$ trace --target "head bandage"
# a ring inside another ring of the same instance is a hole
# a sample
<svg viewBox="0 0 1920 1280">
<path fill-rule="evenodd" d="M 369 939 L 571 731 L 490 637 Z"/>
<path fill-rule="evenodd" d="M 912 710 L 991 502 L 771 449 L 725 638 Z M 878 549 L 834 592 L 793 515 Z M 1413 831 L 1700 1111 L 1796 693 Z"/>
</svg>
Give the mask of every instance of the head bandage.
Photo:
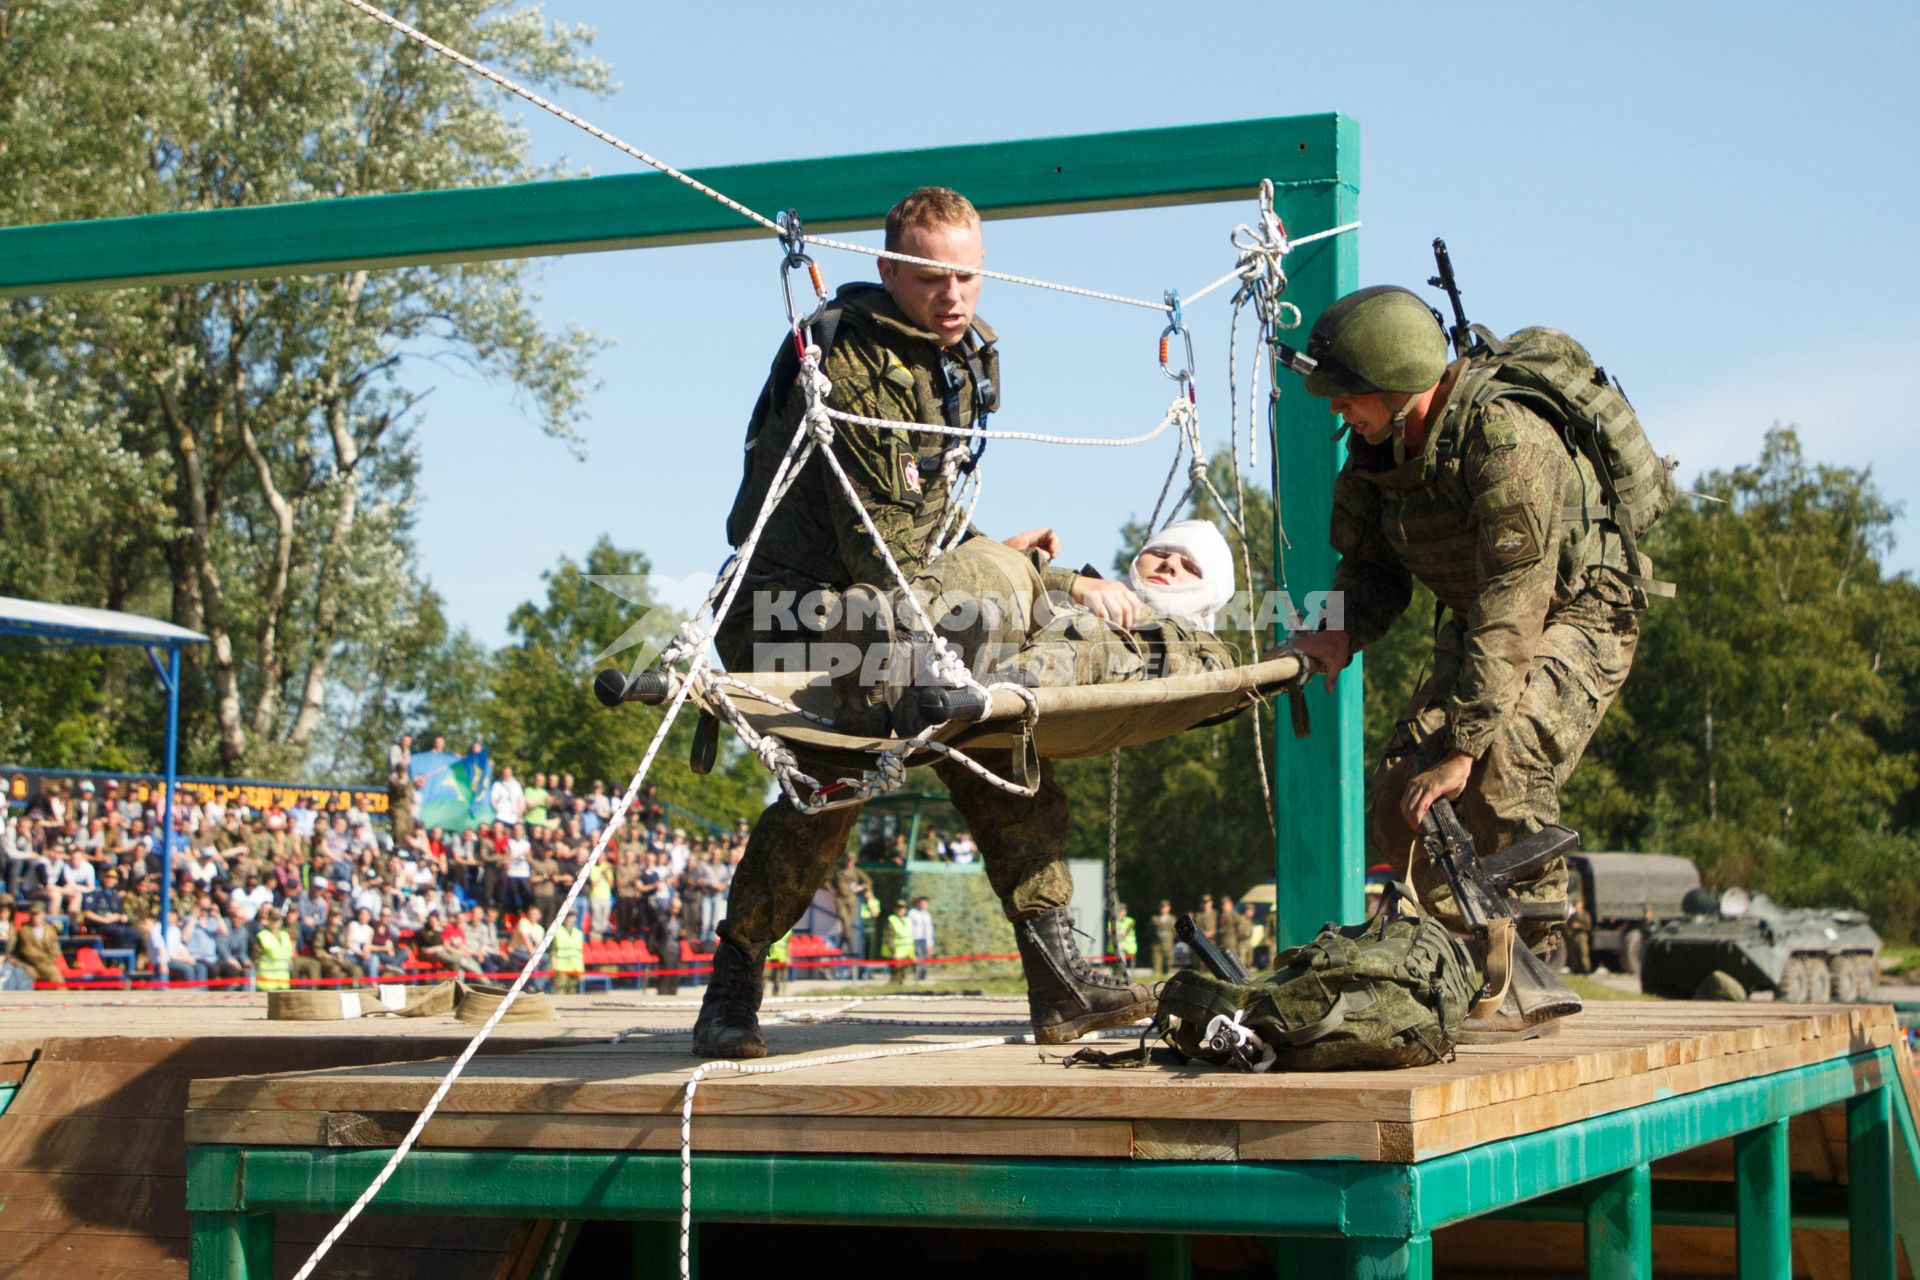
<svg viewBox="0 0 1920 1280">
<path fill-rule="evenodd" d="M 1233 597 L 1235 576 L 1232 554 L 1223 536 L 1212 523 L 1191 519 L 1172 524 L 1148 541 L 1141 554 L 1151 551 L 1181 552 L 1200 569 L 1200 580 L 1172 585 L 1158 585 L 1144 581 L 1137 556 L 1128 573 L 1131 588 L 1156 612 L 1186 618 L 1204 630 L 1213 630 L 1216 612 Z"/>
</svg>

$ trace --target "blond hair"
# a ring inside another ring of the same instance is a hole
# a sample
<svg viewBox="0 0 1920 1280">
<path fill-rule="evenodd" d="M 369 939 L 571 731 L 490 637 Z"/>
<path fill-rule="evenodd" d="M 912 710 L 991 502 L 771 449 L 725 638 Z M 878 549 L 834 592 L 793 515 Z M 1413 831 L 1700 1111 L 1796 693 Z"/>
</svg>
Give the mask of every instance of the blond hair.
<svg viewBox="0 0 1920 1280">
<path fill-rule="evenodd" d="M 915 190 L 900 201 L 888 212 L 885 224 L 885 248 L 896 251 L 907 228 L 938 225 L 951 226 L 977 225 L 980 220 L 976 209 L 964 195 L 946 187 L 926 186 Z"/>
</svg>

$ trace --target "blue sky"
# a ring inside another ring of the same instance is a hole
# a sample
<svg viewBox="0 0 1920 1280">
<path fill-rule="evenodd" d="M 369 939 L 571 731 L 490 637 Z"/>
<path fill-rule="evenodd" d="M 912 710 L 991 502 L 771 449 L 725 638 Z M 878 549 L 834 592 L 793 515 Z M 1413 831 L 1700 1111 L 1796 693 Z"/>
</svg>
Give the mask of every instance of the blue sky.
<svg viewBox="0 0 1920 1280">
<path fill-rule="evenodd" d="M 1920 263 L 1912 227 L 1920 106 L 1907 63 L 1920 41 L 1920 7 L 1904 4 L 1683 3 L 1505 7 L 1247 4 L 692 6 L 546 0 L 551 19 L 592 25 L 622 87 L 608 99 L 567 98 L 566 106 L 682 167 L 1336 111 L 1360 122 L 1360 281 L 1418 284 L 1430 273 L 1429 240 L 1448 237 L 1476 319 L 1502 331 L 1544 322 L 1577 334 L 1626 385 L 1660 450 L 1680 455 L 1683 476 L 1752 459 L 1773 422 L 1799 423 L 1812 458 L 1869 467 L 1895 500 L 1920 488 L 1907 370 L 1920 340 Z M 546 437 L 500 388 L 423 361 L 410 376 L 434 390 L 420 422 L 424 459 L 418 538 L 423 563 L 455 621 L 497 645 L 514 604 L 542 595 L 539 573 L 607 533 L 674 579 L 714 571 L 727 552 L 721 526 L 736 483 L 743 425 L 784 324 L 773 246 L 757 242 L 556 258 L 541 267 L 542 315 L 615 340 L 599 358 L 584 463 Z M 980 311 L 1003 335 L 1006 428 L 1118 436 L 1151 428 L 1166 407 L 1154 314 L 988 282 Z M 1194 287 L 1232 267 L 1227 235 L 1251 203 L 988 224 L 988 265 L 1138 296 Z M 1078 451 L 1000 441 L 991 448 L 977 523 L 993 534 L 1053 524 L 1071 561 L 1110 562 L 1121 522 L 1152 507 L 1172 446 Z M 1211 444 L 1226 440 L 1224 292 L 1193 309 L 1204 427 Z M 630 171 L 634 161 L 553 121 L 528 119 L 538 154 L 601 173 Z M 871 260 L 823 253 L 830 282 L 872 277 Z M 1920 541 L 1905 518 L 1893 566 L 1920 569 Z"/>
</svg>

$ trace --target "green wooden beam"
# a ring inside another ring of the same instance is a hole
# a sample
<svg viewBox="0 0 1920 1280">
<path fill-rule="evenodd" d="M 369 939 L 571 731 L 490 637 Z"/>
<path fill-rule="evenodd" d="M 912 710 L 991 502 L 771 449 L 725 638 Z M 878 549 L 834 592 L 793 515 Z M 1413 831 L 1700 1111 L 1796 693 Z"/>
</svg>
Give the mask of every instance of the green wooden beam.
<svg viewBox="0 0 1920 1280">
<path fill-rule="evenodd" d="M 754 238 L 769 232 L 667 176 L 650 172 L 492 187 L 389 194 L 0 229 L 0 296 L 70 292 L 185 282 L 561 254 Z M 1250 198 L 1262 178 L 1272 178 L 1281 194 L 1351 184 L 1358 155 L 1340 144 L 1352 127 L 1338 116 L 1327 114 L 718 167 L 692 171 L 698 178 L 770 218 L 792 206 L 812 230 L 871 228 L 908 189 L 933 182 L 963 190 L 987 218 L 1024 217 Z"/>
<path fill-rule="evenodd" d="M 1277 827 L 1275 935 L 1279 947 L 1307 943 L 1326 921 L 1357 922 L 1362 916 L 1365 862 L 1363 660 L 1358 656 L 1330 696 L 1317 678 L 1306 694 L 1312 733 L 1295 740 L 1287 714 L 1277 714 L 1273 744 Z M 1282 395 L 1270 456 L 1273 460 L 1272 486 L 1287 546 L 1275 544 L 1272 563 L 1296 609 L 1306 612 L 1315 593 L 1329 592 L 1338 558 L 1328 541 L 1334 479 L 1344 460 L 1344 446 L 1332 439 L 1335 422 L 1324 400 L 1307 395 L 1300 376 L 1287 371 L 1276 376 Z M 1293 345 L 1305 347 L 1305 332 L 1326 304 L 1357 287 L 1358 255 L 1354 236 L 1337 236 L 1308 246 L 1288 256 L 1289 296 L 1302 310 L 1302 329 L 1289 337 Z M 1338 118 L 1333 151 L 1340 157 L 1340 181 L 1297 193 L 1282 215 L 1296 234 L 1351 222 L 1357 217 L 1358 129 L 1352 121 Z"/>
<path fill-rule="evenodd" d="M 1414 1200 L 1408 1208 L 1386 1203 L 1371 1205 L 1355 1198 L 1350 1226 L 1357 1234 L 1386 1235 L 1411 1211 L 1413 1227 L 1432 1230 L 1729 1137 L 1877 1089 L 1895 1079 L 1894 1049 L 1880 1049 L 1676 1096 L 1583 1121 L 1419 1162 L 1408 1168 L 1416 1184 Z"/>
<path fill-rule="evenodd" d="M 1850 1273 L 1854 1280 L 1891 1280 L 1895 1273 L 1895 1234 L 1892 1095 L 1898 1085 L 1887 1085 L 1851 1099 L 1847 1106 Z"/>
<path fill-rule="evenodd" d="M 1641 1163 L 1588 1184 L 1584 1218 L 1588 1280 L 1653 1280 L 1652 1257 L 1652 1197 L 1650 1165 Z"/>
<path fill-rule="evenodd" d="M 1741 1280 L 1792 1280 L 1791 1220 L 1787 1120 L 1782 1118 L 1734 1137 L 1734 1159 L 1738 1272 Z M 1890 1233 L 1892 1216 L 1888 1213 L 1887 1227 Z"/>
</svg>

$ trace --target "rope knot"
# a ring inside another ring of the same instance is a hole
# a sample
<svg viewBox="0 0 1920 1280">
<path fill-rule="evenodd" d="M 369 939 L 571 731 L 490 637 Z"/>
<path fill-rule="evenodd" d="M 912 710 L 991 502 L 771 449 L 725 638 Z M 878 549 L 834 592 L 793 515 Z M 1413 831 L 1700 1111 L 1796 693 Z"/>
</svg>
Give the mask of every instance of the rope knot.
<svg viewBox="0 0 1920 1280">
<path fill-rule="evenodd" d="M 797 759 L 781 738 L 772 734 L 766 734 L 754 746 L 755 752 L 764 767 L 777 776 L 797 768 Z"/>
<path fill-rule="evenodd" d="M 873 790 L 877 793 L 887 793 L 897 790 L 905 783 L 907 776 L 907 765 L 896 750 L 879 754 L 875 762 Z"/>
</svg>

